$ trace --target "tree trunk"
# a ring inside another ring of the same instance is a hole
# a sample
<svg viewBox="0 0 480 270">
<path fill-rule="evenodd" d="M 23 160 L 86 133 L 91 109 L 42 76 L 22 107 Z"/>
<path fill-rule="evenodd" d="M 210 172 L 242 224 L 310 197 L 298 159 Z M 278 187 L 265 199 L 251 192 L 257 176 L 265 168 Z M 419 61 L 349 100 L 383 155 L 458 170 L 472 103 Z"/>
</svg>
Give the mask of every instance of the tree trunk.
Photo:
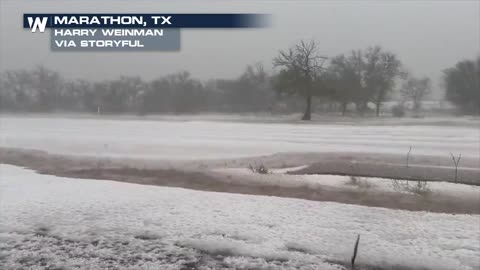
<svg viewBox="0 0 480 270">
<path fill-rule="evenodd" d="M 420 110 L 421 104 L 421 102 L 419 101 L 414 100 L 413 103 L 414 103 L 413 106 L 413 111 L 416 113 L 414 114 L 418 114 Z"/>
<path fill-rule="evenodd" d="M 366 103 L 364 102 L 359 102 L 357 103 L 356 104 L 356 110 L 359 115 L 362 116 L 365 114 L 367 107 Z"/>
<path fill-rule="evenodd" d="M 311 120 L 311 109 L 312 95 L 309 93 L 307 93 L 306 96 L 306 106 L 304 114 L 302 118 L 302 120 Z"/>
<path fill-rule="evenodd" d="M 348 104 L 345 102 L 343 103 L 342 104 L 342 116 L 345 116 L 346 111 L 347 107 Z"/>
<path fill-rule="evenodd" d="M 379 117 L 380 113 L 380 111 L 381 103 L 376 103 L 376 116 Z"/>
</svg>

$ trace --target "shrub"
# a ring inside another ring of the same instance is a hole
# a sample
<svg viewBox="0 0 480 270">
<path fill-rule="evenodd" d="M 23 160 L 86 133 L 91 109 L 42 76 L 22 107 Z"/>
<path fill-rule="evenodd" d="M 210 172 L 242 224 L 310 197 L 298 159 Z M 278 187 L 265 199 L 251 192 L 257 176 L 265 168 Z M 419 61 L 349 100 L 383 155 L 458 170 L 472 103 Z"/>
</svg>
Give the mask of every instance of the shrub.
<svg viewBox="0 0 480 270">
<path fill-rule="evenodd" d="M 410 180 L 405 180 L 391 179 L 394 190 L 399 191 L 404 191 L 412 193 L 417 195 L 424 196 L 428 195 L 431 191 L 426 180 L 424 180 L 412 181 L 416 183 L 412 185 L 410 185 Z"/>
<path fill-rule="evenodd" d="M 354 176 L 350 176 L 350 180 L 345 184 L 356 186 L 360 188 L 363 188 L 368 189 L 374 187 L 374 185 L 367 180 L 359 177 Z"/>
<path fill-rule="evenodd" d="M 250 170 L 255 173 L 266 174 L 270 173 L 269 172 L 268 168 L 262 164 L 255 164 L 253 167 L 250 163 L 249 168 Z"/>
</svg>

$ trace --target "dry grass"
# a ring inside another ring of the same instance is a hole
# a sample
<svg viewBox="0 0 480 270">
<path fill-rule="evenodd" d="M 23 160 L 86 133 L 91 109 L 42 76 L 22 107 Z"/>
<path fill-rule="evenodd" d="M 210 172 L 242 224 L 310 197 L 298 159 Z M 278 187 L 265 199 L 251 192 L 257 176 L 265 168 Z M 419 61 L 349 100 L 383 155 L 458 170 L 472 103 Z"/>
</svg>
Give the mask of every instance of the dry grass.
<svg viewBox="0 0 480 270">
<path fill-rule="evenodd" d="M 391 179 L 394 190 L 399 191 L 410 192 L 410 193 L 422 196 L 426 196 L 431 194 L 431 191 L 429 187 L 429 183 L 425 180 L 419 181 L 399 180 L 395 179 Z"/>
<path fill-rule="evenodd" d="M 270 173 L 268 168 L 262 163 L 258 164 L 256 163 L 253 165 L 249 164 L 249 168 L 252 172 L 262 174 L 268 174 Z"/>
<path fill-rule="evenodd" d="M 375 187 L 375 185 L 367 180 L 360 177 L 354 176 L 350 176 L 349 181 L 345 184 L 355 186 L 359 188 L 365 189 L 369 189 L 373 187 Z"/>
</svg>

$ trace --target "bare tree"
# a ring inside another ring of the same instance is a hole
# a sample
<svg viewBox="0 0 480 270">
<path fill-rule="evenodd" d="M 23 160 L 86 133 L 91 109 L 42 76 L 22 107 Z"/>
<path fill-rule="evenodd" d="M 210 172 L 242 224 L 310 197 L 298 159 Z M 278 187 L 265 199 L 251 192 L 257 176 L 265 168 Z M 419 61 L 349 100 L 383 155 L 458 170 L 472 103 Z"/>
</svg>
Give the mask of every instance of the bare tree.
<svg viewBox="0 0 480 270">
<path fill-rule="evenodd" d="M 401 93 L 403 97 L 407 100 L 411 100 L 413 103 L 413 111 L 417 114 L 421 108 L 421 104 L 424 98 L 430 94 L 431 90 L 431 83 L 430 79 L 426 77 L 422 78 L 409 77 L 404 83 L 401 89 Z"/>
<path fill-rule="evenodd" d="M 365 55 L 366 59 L 366 70 L 365 79 L 366 87 L 370 92 L 369 96 L 371 95 L 373 99 L 372 100 L 376 107 L 376 116 L 379 116 L 382 103 L 387 99 L 388 95 L 393 89 L 396 78 L 403 75 L 401 68 L 401 63 L 393 53 L 385 51 L 379 46 L 378 46 L 368 48 Z"/>
<path fill-rule="evenodd" d="M 461 112 L 469 114 L 480 114 L 480 56 L 476 59 L 460 61 L 455 66 L 444 71 L 444 82 L 446 90 L 446 98 L 458 107 Z"/>
<path fill-rule="evenodd" d="M 36 91 L 37 106 L 37 110 L 42 111 L 49 111 L 55 108 L 55 104 L 58 100 L 58 96 L 60 91 L 63 86 L 63 80 L 61 76 L 57 71 L 51 70 L 43 66 L 38 66 L 31 72 L 32 78 L 32 86 Z"/>
<path fill-rule="evenodd" d="M 280 51 L 279 55 L 273 61 L 274 66 L 283 68 L 279 75 L 280 88 L 282 88 L 293 94 L 302 95 L 305 99 L 305 111 L 301 120 L 311 120 L 311 108 L 312 98 L 314 94 L 314 83 L 318 78 L 323 68 L 323 64 L 327 58 L 318 54 L 318 43 L 313 40 L 309 42 L 302 41 L 298 44 L 290 48 L 286 51 Z"/>
<path fill-rule="evenodd" d="M 28 71 L 24 70 L 8 70 L 4 72 L 2 78 L 1 105 L 2 110 L 7 109 L 23 111 L 30 111 L 34 104 L 34 96 L 32 88 L 32 77 Z"/>
<path fill-rule="evenodd" d="M 31 70 L 20 70 L 6 71 L 2 80 L 2 87 L 4 94 L 2 94 L 2 99 L 6 97 L 7 101 L 2 101 L 2 106 L 5 105 L 15 110 L 16 109 L 26 111 L 48 111 L 53 110 L 57 103 L 59 94 L 63 87 L 64 81 L 58 72 L 46 68 L 42 66 L 37 66 Z"/>
<path fill-rule="evenodd" d="M 368 95 L 364 95 L 363 72 L 364 61 L 363 60 L 361 51 L 352 51 L 350 55 L 346 56 L 342 54 L 337 56 L 332 59 L 328 70 L 328 85 L 333 89 L 331 97 L 336 101 L 340 103 L 342 115 L 345 115 L 347 105 L 352 102 L 359 103 L 367 103 L 368 99 Z"/>
<path fill-rule="evenodd" d="M 461 158 L 461 154 L 459 154 L 456 158 L 450 151 L 450 155 L 454 164 L 455 168 L 454 182 L 457 182 L 458 178 L 458 168 Z"/>
<path fill-rule="evenodd" d="M 249 65 L 241 75 L 237 79 L 222 80 L 218 80 L 217 87 L 222 90 L 225 105 L 228 105 L 230 112 L 254 112 L 263 111 L 267 108 L 271 108 L 274 98 L 274 94 L 270 86 L 270 78 L 268 73 L 264 69 L 262 64 L 258 63 L 254 65 Z"/>
</svg>

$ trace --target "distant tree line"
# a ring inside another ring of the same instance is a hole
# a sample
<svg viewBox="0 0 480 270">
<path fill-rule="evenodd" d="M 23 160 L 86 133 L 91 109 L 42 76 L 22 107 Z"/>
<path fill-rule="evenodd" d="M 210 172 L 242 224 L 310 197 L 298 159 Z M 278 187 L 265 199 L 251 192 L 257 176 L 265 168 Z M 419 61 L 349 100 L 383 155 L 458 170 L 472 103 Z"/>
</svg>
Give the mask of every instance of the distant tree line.
<svg viewBox="0 0 480 270">
<path fill-rule="evenodd" d="M 274 98 L 274 92 L 271 88 L 269 75 L 259 65 L 247 67 L 244 73 L 238 79 L 228 79 L 203 81 L 193 78 L 186 70 L 160 77 L 150 81 L 145 81 L 137 76 L 122 76 L 117 79 L 98 82 L 83 80 L 67 80 L 57 72 L 41 66 L 36 67 L 30 70 L 10 70 L 1 74 L 0 88 L 1 110 L 12 112 L 42 112 L 63 111 L 111 114 L 125 113 L 144 114 L 175 113 L 226 112 L 234 113 L 267 111 Z"/>
<path fill-rule="evenodd" d="M 275 71 L 271 75 L 259 64 L 248 66 L 240 76 L 234 79 L 213 79 L 204 81 L 194 78 L 188 72 L 183 71 L 163 76 L 147 81 L 137 76 L 122 76 L 116 79 L 97 82 L 80 79 L 76 80 L 66 79 L 59 73 L 39 65 L 31 70 L 9 70 L 0 74 L 0 110 L 6 112 L 45 112 L 60 111 L 111 114 L 127 113 L 132 114 L 197 113 L 208 112 L 237 113 L 254 112 L 288 113 L 304 110 L 302 119 L 309 120 L 313 109 L 320 103 L 329 109 L 346 115 L 348 108 L 354 108 L 352 112 L 361 115 L 369 113 L 379 116 L 383 105 L 397 89 L 402 99 L 398 106 L 402 107 L 405 101 L 410 101 L 413 105 L 412 110 L 416 113 L 420 112 L 423 100 L 431 93 L 431 83 L 429 78 L 417 78 L 406 72 L 401 62 L 395 54 L 377 46 L 331 57 L 321 55 L 318 43 L 314 41 L 302 42 L 280 53 L 273 61 Z M 462 113 L 479 114 L 480 102 L 480 57 L 474 61 L 465 60 L 444 71 L 444 82 L 446 90 L 446 98 L 458 107 Z"/>
</svg>

